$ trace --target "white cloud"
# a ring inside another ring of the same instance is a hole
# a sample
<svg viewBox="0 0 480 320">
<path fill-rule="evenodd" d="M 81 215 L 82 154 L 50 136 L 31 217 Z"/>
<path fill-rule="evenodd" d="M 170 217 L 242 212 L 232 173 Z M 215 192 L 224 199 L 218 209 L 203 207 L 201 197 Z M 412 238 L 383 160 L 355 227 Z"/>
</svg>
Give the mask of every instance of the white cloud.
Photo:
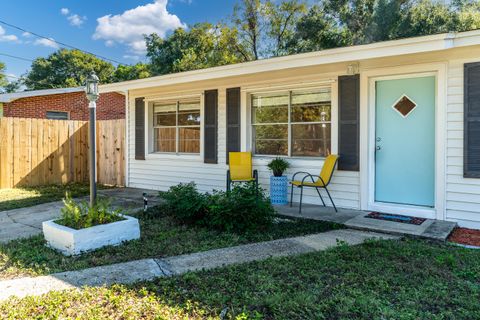
<svg viewBox="0 0 480 320">
<path fill-rule="evenodd" d="M 18 37 L 15 35 L 7 34 L 4 28 L 0 26 L 0 42 L 19 42 Z"/>
<path fill-rule="evenodd" d="M 32 34 L 28 32 L 24 32 L 23 31 L 22 36 L 26 38 L 30 38 L 32 35 Z"/>
<path fill-rule="evenodd" d="M 68 15 L 70 12 L 71 11 L 67 8 L 62 8 L 60 11 L 62 15 Z"/>
<path fill-rule="evenodd" d="M 69 16 L 68 15 L 67 19 L 73 27 L 74 26 L 79 27 L 84 23 L 87 18 L 86 16 L 80 16 L 77 14 L 73 14 Z"/>
<path fill-rule="evenodd" d="M 177 16 L 169 13 L 167 9 L 167 4 L 168 0 L 155 0 L 155 2 L 129 10 L 117 15 L 107 15 L 97 19 L 98 24 L 95 32 L 93 36 L 94 40 L 105 40 L 107 45 L 112 45 L 116 43 L 126 44 L 135 54 L 144 54 L 146 49 L 144 38 L 145 34 L 157 33 L 161 37 L 165 37 L 168 32 L 180 27 L 186 27 Z"/>
<path fill-rule="evenodd" d="M 60 48 L 58 47 L 60 46 L 56 43 L 55 43 L 53 38 L 48 39 L 42 38 L 43 39 L 38 39 L 34 41 L 35 46 L 36 45 L 39 45 L 56 49 Z"/>
<path fill-rule="evenodd" d="M 126 59 L 132 60 L 135 61 L 139 61 L 141 57 L 137 55 L 123 55 L 123 58 Z"/>
</svg>

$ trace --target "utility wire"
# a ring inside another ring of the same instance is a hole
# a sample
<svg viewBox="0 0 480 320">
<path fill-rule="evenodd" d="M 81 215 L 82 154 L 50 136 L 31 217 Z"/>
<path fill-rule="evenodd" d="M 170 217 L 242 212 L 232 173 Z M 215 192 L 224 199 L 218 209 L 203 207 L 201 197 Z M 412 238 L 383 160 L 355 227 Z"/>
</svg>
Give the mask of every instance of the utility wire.
<svg viewBox="0 0 480 320">
<path fill-rule="evenodd" d="M 53 39 L 39 34 L 25 29 L 21 27 L 8 23 L 0 19 L 0 23 L 6 26 L 25 32 L 29 33 L 35 36 L 40 38 L 45 39 L 58 44 L 62 46 L 81 51 L 85 53 L 93 55 L 105 60 L 119 64 L 120 64 L 124 65 L 125 63 L 120 62 L 116 60 L 107 58 L 103 56 L 95 54 L 91 52 L 83 50 L 73 46 Z"/>
<path fill-rule="evenodd" d="M 3 56 L 12 58 L 21 60 L 30 62 L 34 62 L 34 60 L 30 59 L 17 56 L 4 53 L 0 53 L 0 56 Z"/>
</svg>

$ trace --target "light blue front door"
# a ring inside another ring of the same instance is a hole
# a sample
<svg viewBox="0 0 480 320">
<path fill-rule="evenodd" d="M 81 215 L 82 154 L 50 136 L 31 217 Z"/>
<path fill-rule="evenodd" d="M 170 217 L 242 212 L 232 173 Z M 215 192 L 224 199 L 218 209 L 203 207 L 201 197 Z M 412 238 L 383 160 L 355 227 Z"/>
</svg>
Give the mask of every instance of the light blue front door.
<svg viewBox="0 0 480 320">
<path fill-rule="evenodd" d="M 378 81 L 376 83 L 376 108 L 375 195 L 375 201 L 380 202 L 432 207 L 434 206 L 435 160 L 435 76 Z"/>
</svg>

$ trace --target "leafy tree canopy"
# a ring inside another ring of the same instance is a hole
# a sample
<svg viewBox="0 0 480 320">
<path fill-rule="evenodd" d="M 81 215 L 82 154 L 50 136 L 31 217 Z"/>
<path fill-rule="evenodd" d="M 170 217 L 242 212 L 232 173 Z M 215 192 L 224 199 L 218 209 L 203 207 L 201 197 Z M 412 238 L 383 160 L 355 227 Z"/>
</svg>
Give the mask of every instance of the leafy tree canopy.
<svg viewBox="0 0 480 320">
<path fill-rule="evenodd" d="M 134 65 L 119 65 L 116 69 L 113 75 L 112 82 L 116 82 L 147 78 L 151 76 L 150 68 L 148 64 L 142 63 L 138 63 Z"/>
<path fill-rule="evenodd" d="M 480 28 L 480 5 L 478 1 L 458 0 L 446 5 L 440 1 L 426 0 L 324 0 L 310 8 L 309 12 L 301 18 L 297 26 L 295 40 L 290 46 L 290 53 L 297 52 L 305 52 L 329 48 L 360 44 L 453 31 L 466 31 Z"/>
<path fill-rule="evenodd" d="M 238 40 L 237 31 L 220 24 L 218 25 L 213 25 L 209 23 L 201 23 L 193 26 L 188 30 L 181 28 L 174 31 L 172 35 L 165 39 L 163 39 L 154 33 L 146 37 L 147 55 L 151 63 L 151 70 L 154 75 L 193 70 L 198 69 L 241 62 L 247 60 L 244 50 Z"/>
<path fill-rule="evenodd" d="M 86 77 L 93 69 L 98 76 L 101 83 L 106 83 L 111 82 L 112 76 L 115 69 L 113 65 L 92 55 L 76 50 L 61 49 L 49 55 L 47 58 L 36 58 L 32 64 L 31 70 L 27 75 L 25 79 L 25 84 L 27 88 L 33 90 L 69 87 L 75 87 L 84 85 Z"/>
<path fill-rule="evenodd" d="M 5 64 L 1 62 L 0 63 L 0 88 L 3 87 L 8 84 L 8 82 L 5 75 Z"/>
</svg>

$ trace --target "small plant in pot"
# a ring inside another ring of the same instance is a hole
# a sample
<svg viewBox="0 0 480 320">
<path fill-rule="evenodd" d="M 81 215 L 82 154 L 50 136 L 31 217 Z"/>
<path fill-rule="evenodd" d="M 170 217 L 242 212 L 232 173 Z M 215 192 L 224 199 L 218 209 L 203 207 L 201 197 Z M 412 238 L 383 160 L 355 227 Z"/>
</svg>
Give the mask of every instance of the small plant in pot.
<svg viewBox="0 0 480 320">
<path fill-rule="evenodd" d="M 113 210 L 111 204 L 111 200 L 104 198 L 99 198 L 92 207 L 86 202 L 75 202 L 68 193 L 64 201 L 65 206 L 61 210 L 61 215 L 59 219 L 52 220 L 43 222 L 42 227 L 45 239 L 50 247 L 56 249 L 65 255 L 77 255 L 85 252 L 94 250 L 109 245 L 118 245 L 126 241 L 137 239 L 140 237 L 140 231 L 138 219 L 123 214 L 123 210 Z"/>
<path fill-rule="evenodd" d="M 289 161 L 279 157 L 277 157 L 269 162 L 268 167 L 274 175 L 270 177 L 270 195 L 271 203 L 277 205 L 284 205 L 288 203 L 288 178 L 282 174 L 290 167 Z"/>
</svg>

